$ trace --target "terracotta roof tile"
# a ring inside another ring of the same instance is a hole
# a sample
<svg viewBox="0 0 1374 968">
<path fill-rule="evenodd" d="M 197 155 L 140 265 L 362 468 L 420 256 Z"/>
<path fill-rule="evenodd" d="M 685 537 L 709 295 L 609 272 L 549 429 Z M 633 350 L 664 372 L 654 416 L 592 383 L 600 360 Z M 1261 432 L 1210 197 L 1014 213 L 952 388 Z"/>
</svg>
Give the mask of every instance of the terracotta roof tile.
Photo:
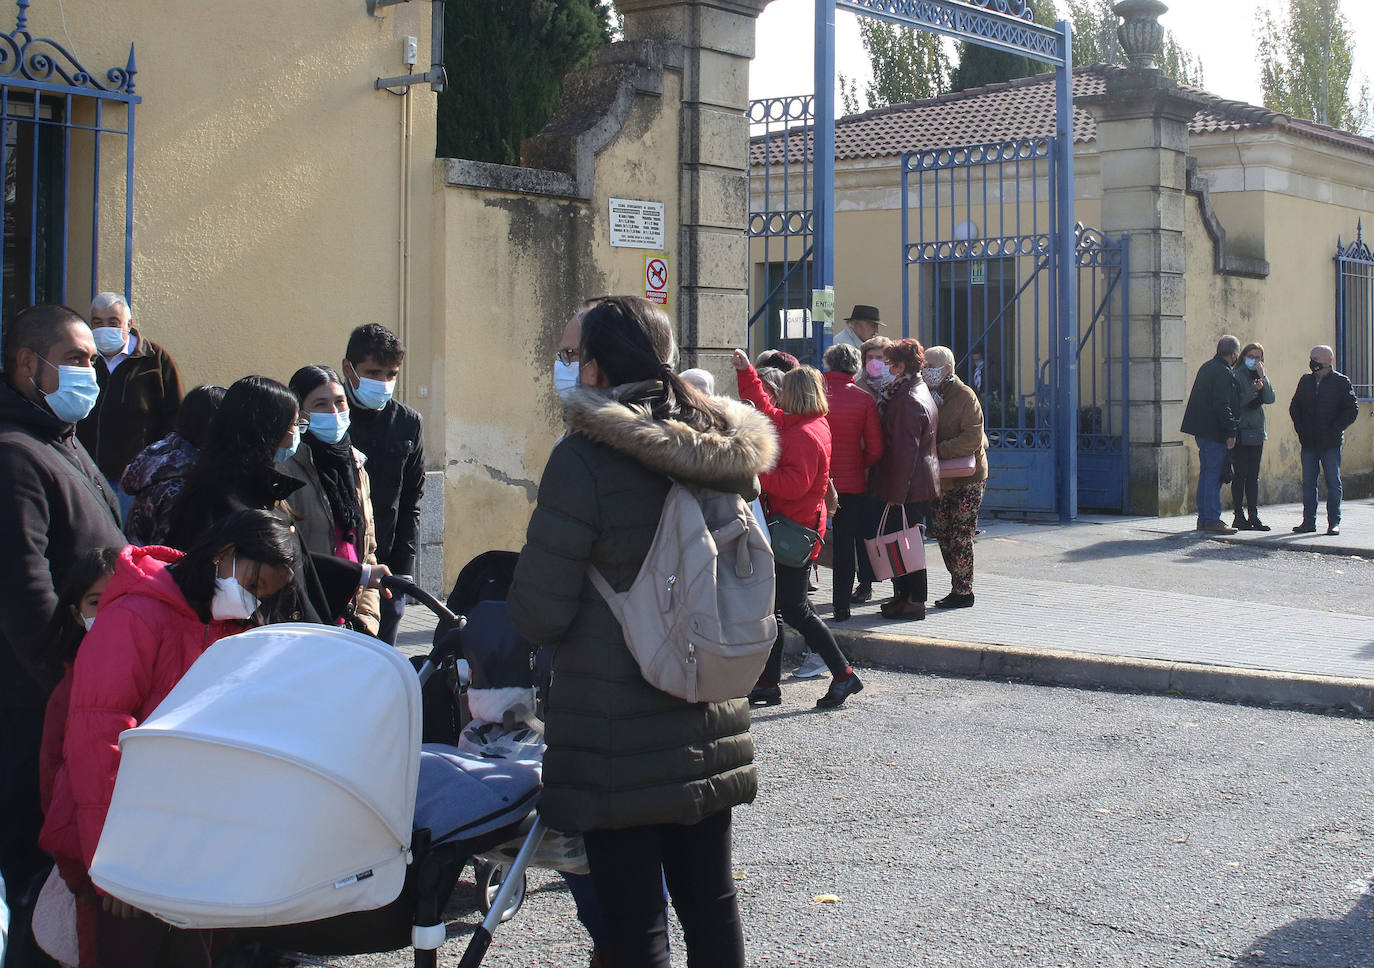
<svg viewBox="0 0 1374 968">
<path fill-rule="evenodd" d="M 1052 136 L 1055 130 L 1054 79 L 1052 72 L 870 111 L 836 120 L 836 160 L 893 157 L 909 150 L 967 145 Z M 1196 134 L 1280 127 L 1307 138 L 1340 144 L 1374 154 L 1374 140 L 1340 131 L 1318 123 L 1290 117 L 1259 106 L 1220 98 L 1202 89 L 1184 85 L 1184 89 L 1202 96 L 1210 103 L 1191 120 L 1190 132 Z M 790 163 L 799 163 L 811 151 L 810 127 L 793 127 L 788 134 L 758 135 L 751 139 L 750 165 L 764 165 L 766 157 L 780 165 L 785 149 Z M 1075 69 L 1073 81 L 1074 99 L 1104 93 L 1107 74 L 1123 69 L 1105 64 Z M 1095 140 L 1096 122 L 1085 109 L 1074 107 L 1074 143 L 1088 143 Z"/>
</svg>

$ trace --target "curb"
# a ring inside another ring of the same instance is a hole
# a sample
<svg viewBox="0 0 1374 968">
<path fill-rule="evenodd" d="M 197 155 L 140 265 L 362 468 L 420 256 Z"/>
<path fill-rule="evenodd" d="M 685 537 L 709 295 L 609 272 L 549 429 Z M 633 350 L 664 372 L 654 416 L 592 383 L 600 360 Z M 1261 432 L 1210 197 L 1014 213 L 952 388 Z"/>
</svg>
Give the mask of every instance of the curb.
<svg viewBox="0 0 1374 968">
<path fill-rule="evenodd" d="M 1339 537 L 1325 541 L 1314 540 L 1312 535 L 1296 536 L 1289 535 L 1251 538 L 1238 538 L 1234 536 L 1210 535 L 1211 540 L 1232 545 L 1252 545 L 1268 549 L 1350 557 L 1374 558 L 1374 549 L 1329 543 L 1333 540 L 1339 542 Z"/>
<path fill-rule="evenodd" d="M 1196 663 L 1120 657 L 1079 652 L 907 637 L 875 632 L 843 631 L 832 629 L 846 656 L 869 664 L 908 671 L 959 677 L 1019 679 L 1046 685 L 1166 694 L 1206 700 L 1235 702 L 1250 705 L 1274 705 L 1340 712 L 1359 718 L 1374 718 L 1374 680 L 1289 673 Z"/>
</svg>

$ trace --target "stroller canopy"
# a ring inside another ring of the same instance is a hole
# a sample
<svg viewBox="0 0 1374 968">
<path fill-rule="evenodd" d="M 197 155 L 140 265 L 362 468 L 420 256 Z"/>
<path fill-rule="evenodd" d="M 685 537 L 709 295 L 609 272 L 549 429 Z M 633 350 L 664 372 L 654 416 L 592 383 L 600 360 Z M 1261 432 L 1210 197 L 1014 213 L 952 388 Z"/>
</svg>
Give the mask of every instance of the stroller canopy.
<svg viewBox="0 0 1374 968">
<path fill-rule="evenodd" d="M 121 761 L 111 807 L 90 872 L 99 888 L 174 925 L 199 928 L 290 924 L 379 907 L 398 897 L 404 880 L 418 780 L 421 727 L 420 687 L 413 667 L 400 653 L 375 639 L 343 629 L 302 623 L 263 627 L 224 639 L 207 649 L 145 723 L 120 735 Z"/>
</svg>

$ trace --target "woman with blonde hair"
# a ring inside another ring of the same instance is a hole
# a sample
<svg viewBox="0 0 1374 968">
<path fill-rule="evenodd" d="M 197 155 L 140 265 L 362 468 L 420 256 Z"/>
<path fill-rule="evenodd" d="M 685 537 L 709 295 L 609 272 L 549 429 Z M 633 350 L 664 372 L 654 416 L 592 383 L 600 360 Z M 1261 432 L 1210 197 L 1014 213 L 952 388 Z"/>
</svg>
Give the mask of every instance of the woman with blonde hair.
<svg viewBox="0 0 1374 968">
<path fill-rule="evenodd" d="M 831 434 L 826 417 L 829 407 L 819 371 L 802 365 L 784 374 L 776 405 L 769 398 L 743 350 L 734 351 L 739 395 L 769 417 L 779 432 L 780 454 L 777 464 L 759 478 L 772 523 L 780 518 L 812 531 L 823 539 L 827 522 L 826 497 L 830 482 Z M 793 566 L 775 560 L 776 604 L 784 622 L 802 634 L 808 650 L 822 656 L 833 677 L 827 692 L 817 701 L 817 708 L 835 708 L 863 688 L 825 623 L 815 614 L 808 596 L 809 565 L 819 556 L 820 540 L 815 540 L 808 559 Z M 782 625 L 763 673 L 748 699 L 755 705 L 781 704 L 780 678 L 784 635 Z"/>
<path fill-rule="evenodd" d="M 954 374 L 954 354 L 947 346 L 933 346 L 926 349 L 922 377 L 936 399 L 940 411 L 936 435 L 936 451 L 941 464 L 940 494 L 935 503 L 934 522 L 942 557 L 951 578 L 951 593 L 933 604 L 942 608 L 965 608 L 974 605 L 973 583 L 974 537 L 988 474 L 983 412 L 977 395 Z"/>
</svg>

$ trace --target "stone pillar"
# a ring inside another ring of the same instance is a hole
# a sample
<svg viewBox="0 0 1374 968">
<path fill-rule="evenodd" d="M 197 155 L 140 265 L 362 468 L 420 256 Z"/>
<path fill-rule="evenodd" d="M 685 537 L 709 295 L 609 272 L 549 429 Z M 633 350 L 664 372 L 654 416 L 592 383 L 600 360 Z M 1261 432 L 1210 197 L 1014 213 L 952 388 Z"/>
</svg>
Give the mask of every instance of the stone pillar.
<svg viewBox="0 0 1374 968">
<path fill-rule="evenodd" d="M 1105 93 L 1076 100 L 1095 116 L 1102 175 L 1102 230 L 1111 237 L 1130 234 L 1129 291 L 1130 382 L 1127 421 L 1130 445 L 1128 512 L 1140 514 L 1181 513 L 1191 492 L 1184 447 L 1192 442 L 1179 429 L 1192 375 L 1185 370 L 1186 252 L 1184 243 L 1188 125 L 1204 102 L 1153 67 L 1153 51 L 1139 49 L 1145 44 L 1159 45 L 1158 16 L 1168 8 L 1158 0 L 1125 0 L 1114 8 L 1126 20 L 1119 33 L 1132 67 L 1108 75 Z"/>
<path fill-rule="evenodd" d="M 721 390 L 733 385 L 728 357 L 733 346 L 747 346 L 748 195 L 747 172 L 749 132 L 747 120 L 749 63 L 754 54 L 755 20 L 769 0 L 617 0 L 627 40 L 655 40 L 683 47 L 683 88 L 680 130 L 680 228 L 676 311 L 683 366 L 702 366 L 715 372 Z"/>
</svg>

